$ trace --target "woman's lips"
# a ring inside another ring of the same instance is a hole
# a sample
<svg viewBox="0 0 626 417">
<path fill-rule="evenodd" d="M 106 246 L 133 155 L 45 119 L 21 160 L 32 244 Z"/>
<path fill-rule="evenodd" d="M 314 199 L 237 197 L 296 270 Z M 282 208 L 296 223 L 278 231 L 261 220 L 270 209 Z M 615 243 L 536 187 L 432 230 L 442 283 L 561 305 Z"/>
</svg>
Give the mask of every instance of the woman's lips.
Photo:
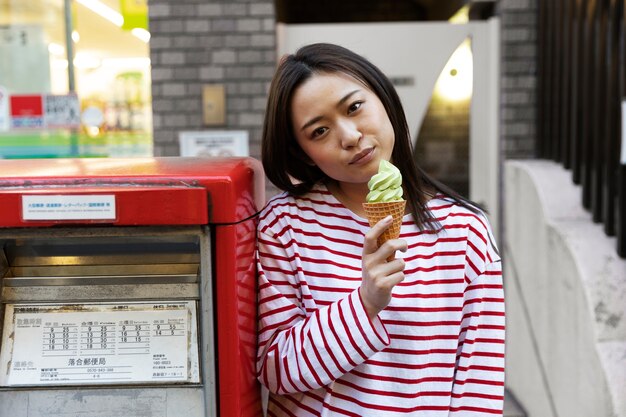
<svg viewBox="0 0 626 417">
<path fill-rule="evenodd" d="M 365 149 L 354 156 L 349 163 L 350 164 L 361 164 L 369 162 L 372 158 L 373 156 L 373 152 L 374 148 L 370 146 L 370 148 Z"/>
</svg>

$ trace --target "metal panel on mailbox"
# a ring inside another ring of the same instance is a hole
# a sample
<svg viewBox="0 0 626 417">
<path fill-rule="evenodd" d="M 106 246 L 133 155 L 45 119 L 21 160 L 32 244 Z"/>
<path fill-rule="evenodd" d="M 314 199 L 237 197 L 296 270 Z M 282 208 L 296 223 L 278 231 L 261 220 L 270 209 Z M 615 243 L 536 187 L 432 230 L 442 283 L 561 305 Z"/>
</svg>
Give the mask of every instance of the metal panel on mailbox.
<svg viewBox="0 0 626 417">
<path fill-rule="evenodd" d="M 259 388 L 255 375 L 256 285 L 254 251 L 256 216 L 263 203 L 263 175 L 259 162 L 250 158 L 170 158 L 18 160 L 0 162 L 0 417 L 68 416 L 194 416 L 249 417 L 261 415 Z"/>
</svg>

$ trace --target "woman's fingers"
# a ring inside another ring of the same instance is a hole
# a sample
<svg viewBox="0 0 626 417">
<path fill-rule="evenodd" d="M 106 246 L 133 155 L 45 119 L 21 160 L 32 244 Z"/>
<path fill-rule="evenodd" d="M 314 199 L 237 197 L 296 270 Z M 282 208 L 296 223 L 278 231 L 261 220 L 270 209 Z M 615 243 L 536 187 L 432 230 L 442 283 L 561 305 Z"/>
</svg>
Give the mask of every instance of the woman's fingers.
<svg viewBox="0 0 626 417">
<path fill-rule="evenodd" d="M 392 216 L 389 215 L 378 222 L 366 233 L 364 242 L 363 255 L 364 256 L 378 252 L 382 259 L 386 259 L 399 250 L 403 252 L 407 251 L 407 246 L 406 241 L 399 239 L 393 239 L 389 240 L 379 248 L 378 245 L 378 239 L 391 224 L 393 220 Z"/>
<path fill-rule="evenodd" d="M 405 263 L 403 259 L 395 259 L 391 261 L 387 261 L 387 254 L 400 249 L 406 248 L 406 242 L 400 239 L 396 239 L 387 242 L 380 248 L 376 252 L 363 256 L 363 264 L 361 290 L 362 301 L 369 317 L 373 319 L 382 310 L 388 305 L 391 300 L 393 288 L 400 282 L 404 280 L 404 275 Z"/>
<path fill-rule="evenodd" d="M 400 282 L 404 280 L 404 272 L 405 264 L 403 259 L 386 260 L 398 250 L 407 251 L 407 242 L 402 239 L 392 239 L 387 241 L 379 247 L 377 240 L 392 223 L 392 216 L 388 216 L 378 222 L 366 233 L 364 241 L 362 263 L 362 273 L 361 296 L 368 315 L 373 318 L 390 303 L 393 288 Z"/>
<path fill-rule="evenodd" d="M 391 224 L 393 220 L 392 216 L 390 215 L 377 222 L 365 235 L 365 241 L 364 239 L 363 256 L 376 252 L 378 249 L 378 245 L 377 241 L 379 237 Z"/>
<path fill-rule="evenodd" d="M 397 262 L 401 265 L 400 269 L 390 274 L 384 274 L 380 275 L 376 274 L 368 280 L 364 279 L 360 289 L 362 302 L 369 317 L 373 319 L 388 305 L 392 297 L 392 290 L 396 285 L 404 280 L 404 262 L 401 260 L 395 260 L 386 264 L 388 265 Z M 399 269 L 397 265 L 394 265 L 395 269 Z"/>
<path fill-rule="evenodd" d="M 393 254 L 394 256 L 396 251 L 406 252 L 408 247 L 407 242 L 403 239 L 392 239 L 387 241 L 379 248 L 379 252 L 383 259 L 389 259 Z"/>
<path fill-rule="evenodd" d="M 404 280 L 404 270 L 405 264 L 402 259 L 396 259 L 392 261 L 380 266 L 379 270 L 373 271 L 372 282 L 371 281 L 372 287 L 378 290 L 385 291 L 390 293 L 393 287 Z"/>
<path fill-rule="evenodd" d="M 401 250 L 405 247 L 405 243 L 399 239 L 397 242 L 387 242 L 373 254 L 363 256 L 363 267 L 368 276 L 374 277 L 387 275 L 397 271 L 404 269 L 404 262 L 401 258 L 397 258 L 392 261 L 386 261 L 389 255 L 397 250 Z"/>
<path fill-rule="evenodd" d="M 407 242 L 403 239 L 393 239 L 384 243 L 381 247 L 376 249 L 373 253 L 367 254 L 364 246 L 363 257 L 364 267 L 372 267 L 377 264 L 384 264 L 388 258 L 392 255 L 397 251 L 406 252 L 407 248 Z"/>
</svg>

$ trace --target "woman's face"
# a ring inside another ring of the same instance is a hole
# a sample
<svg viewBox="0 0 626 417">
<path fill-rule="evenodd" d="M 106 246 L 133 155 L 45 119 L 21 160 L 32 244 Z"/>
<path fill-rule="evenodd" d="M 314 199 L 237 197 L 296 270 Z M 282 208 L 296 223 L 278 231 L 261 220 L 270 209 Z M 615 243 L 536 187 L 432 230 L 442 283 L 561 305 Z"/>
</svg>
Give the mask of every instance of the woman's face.
<svg viewBox="0 0 626 417">
<path fill-rule="evenodd" d="M 291 110 L 294 132 L 297 142 L 313 164 L 317 166 L 329 177 L 341 183 L 361 184 L 367 182 L 377 171 L 380 160 L 390 160 L 395 140 L 394 130 L 382 103 L 375 93 L 355 79 L 342 73 L 320 73 L 314 75 L 296 89 L 292 98 Z"/>
</svg>

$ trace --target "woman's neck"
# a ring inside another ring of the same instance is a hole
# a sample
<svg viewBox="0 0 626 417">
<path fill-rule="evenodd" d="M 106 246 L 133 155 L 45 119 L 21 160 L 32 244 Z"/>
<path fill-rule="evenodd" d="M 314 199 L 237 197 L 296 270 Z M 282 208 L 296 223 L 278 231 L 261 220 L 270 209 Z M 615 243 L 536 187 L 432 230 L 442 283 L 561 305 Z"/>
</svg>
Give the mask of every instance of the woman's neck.
<svg viewBox="0 0 626 417">
<path fill-rule="evenodd" d="M 366 200 L 366 197 L 369 191 L 367 184 L 368 183 L 360 184 L 339 183 L 335 181 L 329 181 L 326 185 L 333 196 L 347 208 L 357 215 L 365 218 L 365 212 L 362 205 Z"/>
</svg>

